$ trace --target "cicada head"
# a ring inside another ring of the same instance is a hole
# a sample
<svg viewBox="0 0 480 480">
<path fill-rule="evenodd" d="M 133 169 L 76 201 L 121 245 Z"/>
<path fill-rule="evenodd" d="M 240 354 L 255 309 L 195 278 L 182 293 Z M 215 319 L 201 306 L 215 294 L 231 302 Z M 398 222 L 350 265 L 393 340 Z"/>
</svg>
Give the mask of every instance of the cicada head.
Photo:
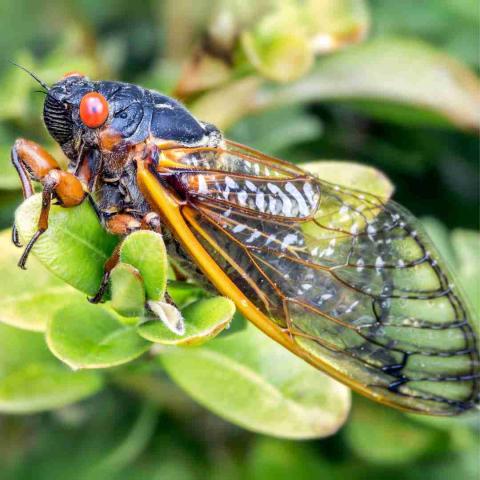
<svg viewBox="0 0 480 480">
<path fill-rule="evenodd" d="M 128 83 L 105 81 L 92 81 L 74 71 L 49 88 L 46 96 L 43 115 L 45 124 L 50 134 L 60 145 L 70 160 L 75 161 L 83 150 L 97 150 L 103 155 L 123 153 L 128 147 L 143 142 L 150 137 L 158 144 L 162 143 L 179 146 L 217 146 L 222 139 L 220 132 L 213 126 L 199 121 L 180 103 L 170 97 Z"/>
</svg>

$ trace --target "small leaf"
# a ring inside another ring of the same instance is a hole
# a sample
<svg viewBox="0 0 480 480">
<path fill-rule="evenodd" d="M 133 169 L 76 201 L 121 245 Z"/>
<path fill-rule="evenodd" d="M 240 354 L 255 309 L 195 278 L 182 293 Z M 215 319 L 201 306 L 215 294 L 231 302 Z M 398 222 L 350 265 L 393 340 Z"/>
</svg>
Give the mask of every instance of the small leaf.
<svg viewBox="0 0 480 480">
<path fill-rule="evenodd" d="M 309 70 L 313 63 L 313 52 L 308 38 L 302 30 L 294 31 L 290 29 L 285 30 L 281 29 L 264 35 L 258 34 L 256 35 L 250 32 L 244 32 L 241 38 L 243 50 L 249 62 L 257 69 L 260 74 L 269 79 L 281 83 L 293 81 L 301 77 Z"/>
<path fill-rule="evenodd" d="M 119 238 L 107 233 L 100 223 L 93 209 L 87 200 L 79 206 L 74 208 L 64 208 L 53 205 L 50 210 L 49 227 L 36 243 L 32 252 L 47 269 L 72 286 L 90 295 L 94 295 L 98 289 L 103 273 L 103 265 L 112 253 Z M 28 241 L 36 231 L 41 202 L 41 195 L 34 195 L 25 201 L 17 210 L 15 220 L 22 242 Z"/>
<path fill-rule="evenodd" d="M 311 73 L 294 84 L 267 90 L 258 96 L 256 108 L 262 109 L 287 104 L 327 100 L 336 101 L 354 101 L 363 100 L 361 107 L 375 116 L 411 126 L 415 124 L 441 126 L 450 125 L 466 129 L 479 129 L 480 121 L 480 82 L 474 73 L 458 61 L 420 41 L 401 39 L 378 39 L 367 43 L 353 47 L 324 59 L 319 60 Z"/>
<path fill-rule="evenodd" d="M 153 342 L 168 345 L 189 346 L 198 345 L 207 341 L 219 334 L 224 329 L 228 326 L 235 312 L 235 307 L 232 301 L 223 297 L 215 297 L 208 299 L 200 300 L 190 305 L 182 310 L 185 324 L 185 330 L 184 334 L 180 336 L 173 332 L 162 323 L 157 320 L 149 321 L 141 325 L 138 330 L 141 336 Z"/>
<path fill-rule="evenodd" d="M 9 280 L 3 282 L 0 292 L 0 322 L 19 328 L 34 331 L 44 331 L 49 318 L 60 308 L 74 300 L 83 298 L 83 295 L 51 274 L 34 258 L 30 259 L 28 271 L 23 271 L 16 265 L 22 251 L 13 245 L 10 231 L 5 231 L 0 234 L 0 268 L 3 278 Z"/>
<path fill-rule="evenodd" d="M 200 347 L 192 348 L 171 348 L 161 351 L 160 359 L 170 376 L 197 401 L 222 417 L 249 430 L 279 437 L 301 439 L 322 437 L 333 434 L 344 422 L 350 406 L 350 394 L 348 389 L 301 360 L 256 330 L 252 325 L 236 334 L 213 340 Z"/>
<path fill-rule="evenodd" d="M 73 372 L 56 360 L 51 354 L 45 344 L 42 334 L 23 331 L 0 324 L 0 411 L 5 413 L 26 414 L 59 408 L 87 397 L 96 393 L 102 386 L 101 376 L 94 372 Z"/>
<path fill-rule="evenodd" d="M 74 369 L 85 368 L 104 368 L 116 366 L 130 361 L 138 357 L 150 348 L 150 343 L 138 336 L 135 326 L 124 325 L 114 313 L 99 305 L 92 305 L 85 302 L 79 302 L 70 305 L 58 312 L 49 323 L 46 336 L 48 345 L 53 354 Z"/>
<path fill-rule="evenodd" d="M 375 168 L 351 162 L 337 161 L 320 161 L 316 162 L 302 163 L 301 167 L 314 174 L 321 179 L 331 183 L 345 186 L 350 188 L 369 192 L 384 199 L 389 199 L 392 195 L 394 190 L 394 186 L 385 174 Z"/>
<path fill-rule="evenodd" d="M 143 314 L 145 302 L 145 291 L 142 278 L 138 270 L 129 264 L 123 263 L 119 263 L 113 270 L 110 277 L 111 303 L 112 308 L 122 316 L 131 317 L 138 317 Z"/>
<path fill-rule="evenodd" d="M 140 272 L 148 299 L 153 300 L 162 300 L 165 292 L 167 282 L 168 260 L 164 242 L 160 234 L 150 231 L 138 231 L 129 235 L 122 244 L 120 251 L 120 260 L 135 267 Z"/>
</svg>

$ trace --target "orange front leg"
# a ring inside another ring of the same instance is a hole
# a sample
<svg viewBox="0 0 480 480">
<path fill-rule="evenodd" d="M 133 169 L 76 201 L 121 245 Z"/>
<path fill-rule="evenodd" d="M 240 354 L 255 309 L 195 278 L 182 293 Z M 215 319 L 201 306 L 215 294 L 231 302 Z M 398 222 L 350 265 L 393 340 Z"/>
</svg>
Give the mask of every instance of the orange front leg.
<svg viewBox="0 0 480 480">
<path fill-rule="evenodd" d="M 31 180 L 40 182 L 43 186 L 41 211 L 38 223 L 38 229 L 25 248 L 18 265 L 24 269 L 29 254 L 36 241 L 48 229 L 48 218 L 52 197 L 56 198 L 63 207 L 72 207 L 78 205 L 84 200 L 86 194 L 81 183 L 73 174 L 63 171 L 55 159 L 44 149 L 34 142 L 23 139 L 17 139 L 11 151 L 11 160 L 19 175 L 22 186 L 24 198 L 29 198 L 34 192 Z M 15 226 L 11 235 L 15 245 L 20 246 Z"/>
</svg>

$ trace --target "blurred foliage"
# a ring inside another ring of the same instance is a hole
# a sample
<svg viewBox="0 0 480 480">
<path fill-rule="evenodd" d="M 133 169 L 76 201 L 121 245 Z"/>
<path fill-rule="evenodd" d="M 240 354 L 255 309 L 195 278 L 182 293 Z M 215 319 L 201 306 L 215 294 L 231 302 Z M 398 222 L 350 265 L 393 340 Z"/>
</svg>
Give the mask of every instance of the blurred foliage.
<svg viewBox="0 0 480 480">
<path fill-rule="evenodd" d="M 480 310 L 480 269 L 478 140 L 480 103 L 479 70 L 479 12 L 474 0 L 439 0 L 430 3 L 413 0 L 260 0 L 173 1 L 79 0 L 61 1 L 5 0 L 0 3 L 0 227 L 7 228 L 20 201 L 19 182 L 9 162 L 9 148 L 18 135 L 42 142 L 61 160 L 62 154 L 46 133 L 41 121 L 42 97 L 35 82 L 7 60 L 23 64 L 51 84 L 66 71 L 79 70 L 94 78 L 124 79 L 179 96 L 202 119 L 216 122 L 234 139 L 295 162 L 334 159 L 333 170 L 343 158 L 384 170 L 395 187 L 395 198 L 417 214 L 429 217 L 423 222 L 463 284 L 477 314 Z M 299 478 L 404 479 L 479 478 L 480 418 L 428 419 L 399 413 L 356 397 L 345 429 L 327 439 L 301 443 L 250 433 L 216 417 L 193 402 L 166 376 L 164 369 L 201 404 L 247 428 L 293 438 L 292 430 L 306 428 L 316 419 L 323 418 L 322 434 L 332 434 L 343 420 L 331 405 L 342 401 L 345 414 L 349 398 L 322 376 L 310 379 L 310 371 L 292 362 L 293 379 L 260 370 L 263 356 L 286 355 L 270 342 L 253 337 L 238 318 L 218 338 L 186 353 L 159 344 L 159 361 L 146 358 L 120 366 L 143 353 L 153 340 L 169 343 L 168 333 L 146 323 L 138 336 L 131 320 L 142 313 L 131 305 L 143 305 L 143 290 L 135 290 L 135 273 L 142 265 L 117 270 L 111 303 L 120 314 L 107 307 L 90 307 L 79 292 L 45 271 L 34 257 L 27 275 L 14 267 L 18 253 L 1 234 L 1 277 L 9 279 L 0 300 L 0 410 L 5 413 L 52 410 L 42 414 L 0 417 L 0 479 L 37 478 L 102 479 Z M 114 246 L 101 230 L 77 231 L 77 237 L 93 239 L 98 261 L 94 262 L 87 243 L 75 242 L 60 229 L 51 229 L 58 251 L 44 251 L 43 262 L 62 279 L 91 295 L 99 282 L 101 260 Z M 169 291 L 181 308 L 191 308 L 192 340 L 218 333 L 216 324 L 204 325 L 202 311 L 203 292 L 189 285 L 169 284 Z M 272 413 L 272 427 L 263 431 L 257 416 L 267 408 L 272 389 L 277 389 L 282 399 L 312 422 L 283 423 Z M 251 398 L 228 407 L 247 387 L 234 390 L 228 368 L 245 372 L 245 383 L 259 375 Z M 220 299 L 218 329 L 227 327 L 232 312 Z M 146 293 L 154 301 L 160 301 L 164 286 L 154 275 L 148 284 L 162 291 Z M 74 372 L 51 355 L 40 332 L 46 331 L 50 349 L 70 366 L 91 368 Z M 66 246 L 78 269 L 73 271 L 60 261 Z M 240 354 L 254 345 L 260 354 L 247 362 Z M 119 365 L 100 373 L 91 367 Z M 315 406 L 321 404 L 331 416 L 320 415 Z M 39 295 L 23 295 L 26 285 Z M 389 188 L 380 177 L 375 177 L 381 188 Z M 124 291 L 133 294 L 123 306 Z M 163 279 L 168 272 L 165 265 L 159 269 Z M 165 256 L 152 260 L 158 266 Z"/>
</svg>

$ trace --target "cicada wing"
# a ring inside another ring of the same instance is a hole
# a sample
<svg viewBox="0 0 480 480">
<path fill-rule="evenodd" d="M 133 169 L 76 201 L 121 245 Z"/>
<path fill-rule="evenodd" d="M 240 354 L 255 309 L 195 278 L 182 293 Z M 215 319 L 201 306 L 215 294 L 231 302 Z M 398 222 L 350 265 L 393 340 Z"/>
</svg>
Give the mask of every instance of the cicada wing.
<svg viewBox="0 0 480 480">
<path fill-rule="evenodd" d="M 268 319 L 283 328 L 294 352 L 304 350 L 316 365 L 370 396 L 402 408 L 434 414 L 456 414 L 473 407 L 479 401 L 479 354 L 474 321 L 450 274 L 417 220 L 403 208 L 394 202 L 316 179 L 297 168 L 251 151 L 239 151 L 237 145 L 226 150 L 198 149 L 193 154 L 184 152 L 178 157 L 187 165 L 196 168 L 176 171 L 187 193 L 188 205 L 184 211 L 186 221 L 214 260 L 234 284 L 267 315 Z"/>
</svg>

